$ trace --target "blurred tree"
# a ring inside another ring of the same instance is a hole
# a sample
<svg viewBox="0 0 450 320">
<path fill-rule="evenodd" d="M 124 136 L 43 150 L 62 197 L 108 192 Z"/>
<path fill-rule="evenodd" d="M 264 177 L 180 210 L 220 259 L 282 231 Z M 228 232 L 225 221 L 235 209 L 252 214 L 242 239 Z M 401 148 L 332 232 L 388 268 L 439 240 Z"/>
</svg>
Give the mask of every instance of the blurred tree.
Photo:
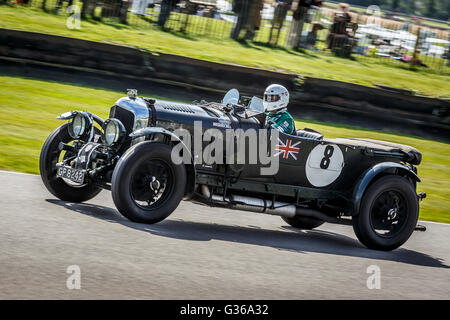
<svg viewBox="0 0 450 320">
<path fill-rule="evenodd" d="M 379 6 L 382 4 L 382 1 L 380 0 L 372 0 L 372 5 L 376 5 Z"/>
<path fill-rule="evenodd" d="M 58 11 L 62 9 L 64 0 L 58 0 L 58 1 L 55 7 L 55 10 Z M 68 0 L 68 7 L 71 6 L 72 6 L 73 2 L 73 0 Z"/>
<path fill-rule="evenodd" d="M 416 14 L 417 14 L 416 11 L 417 7 L 416 6 L 416 1 L 414 0 L 410 0 L 408 3 L 408 7 L 410 11 L 407 13 Z"/>
<path fill-rule="evenodd" d="M 90 15 L 91 17 L 95 17 L 94 16 L 95 9 L 99 1 L 97 0 L 83 0 L 83 3 L 81 13 L 81 17 L 85 19 L 86 15 Z"/>
<path fill-rule="evenodd" d="M 430 17 L 435 17 L 436 15 L 436 4 L 435 0 L 428 0 L 426 7 L 426 15 Z"/>
<path fill-rule="evenodd" d="M 398 9 L 399 5 L 399 0 L 393 0 L 391 6 L 391 10 L 396 11 Z"/>
</svg>

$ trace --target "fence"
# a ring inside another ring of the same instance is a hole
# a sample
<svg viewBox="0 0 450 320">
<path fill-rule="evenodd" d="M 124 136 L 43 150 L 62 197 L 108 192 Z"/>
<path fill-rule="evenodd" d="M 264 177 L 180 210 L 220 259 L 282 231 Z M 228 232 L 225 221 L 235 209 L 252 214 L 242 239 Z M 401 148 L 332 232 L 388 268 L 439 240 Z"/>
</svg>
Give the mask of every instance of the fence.
<svg viewBox="0 0 450 320">
<path fill-rule="evenodd" d="M 233 12 L 231 1 L 223 0 L 194 0 L 188 1 L 166 0 L 83 0 L 70 0 L 66 2 L 62 0 L 15 0 L 58 14 L 66 14 L 70 5 L 79 5 L 81 16 L 108 22 L 124 23 L 141 28 L 153 28 L 158 25 L 168 32 L 180 33 L 188 37 L 206 37 L 218 39 L 242 39 L 259 44 L 289 48 L 312 50 L 325 54 L 334 54 L 348 57 L 352 54 L 364 59 L 377 59 L 388 62 L 420 65 L 446 74 L 450 72 L 450 31 L 447 24 L 432 27 L 412 18 L 405 20 L 398 17 L 386 17 L 384 13 L 377 12 L 376 7 L 369 7 L 364 13 L 359 7 L 357 12 L 350 12 L 350 20 L 343 19 L 335 7 L 325 7 L 300 11 L 304 16 L 299 20 L 295 18 L 290 8 L 265 0 L 242 0 L 241 11 Z M 74 12 L 74 6 L 69 11 Z"/>
</svg>

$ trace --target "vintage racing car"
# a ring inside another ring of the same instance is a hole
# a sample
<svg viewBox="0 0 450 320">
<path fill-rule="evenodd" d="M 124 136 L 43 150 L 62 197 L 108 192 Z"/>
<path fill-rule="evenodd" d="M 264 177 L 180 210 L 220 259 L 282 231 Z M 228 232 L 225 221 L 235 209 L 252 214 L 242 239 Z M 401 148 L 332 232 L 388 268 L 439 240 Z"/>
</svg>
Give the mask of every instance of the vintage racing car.
<svg viewBox="0 0 450 320">
<path fill-rule="evenodd" d="M 112 106 L 107 121 L 86 111 L 73 111 L 62 114 L 57 118 L 69 121 L 53 131 L 43 145 L 40 157 L 40 174 L 45 185 L 50 192 L 63 201 L 82 202 L 93 198 L 103 189 L 111 190 L 114 203 L 121 214 L 133 221 L 145 223 L 156 223 L 166 218 L 176 209 L 182 199 L 235 209 L 281 216 L 284 221 L 295 228 L 312 229 L 326 222 L 352 225 L 358 239 L 369 248 L 381 250 L 392 250 L 400 246 L 410 237 L 416 226 L 419 212 L 419 200 L 425 197 L 424 193 L 416 194 L 416 185 L 420 180 L 415 166 L 421 163 L 421 153 L 412 147 L 393 143 L 364 139 L 326 139 L 319 133 L 309 129 L 297 130 L 295 136 L 279 132 L 274 148 L 265 149 L 279 164 L 277 172 L 271 175 L 261 175 L 261 163 L 208 163 L 204 160 L 197 161 L 198 155 L 190 143 L 176 133 L 178 128 L 194 134 L 197 121 L 202 121 L 201 135 L 210 127 L 220 131 L 241 129 L 244 133 L 252 129 L 262 129 L 266 125 L 260 99 L 253 97 L 246 106 L 236 89 L 229 91 L 221 102 L 206 102 L 187 104 L 138 97 L 135 90 L 128 90 L 128 96 L 120 99 Z M 174 147 L 193 162 L 174 163 L 172 156 Z"/>
</svg>

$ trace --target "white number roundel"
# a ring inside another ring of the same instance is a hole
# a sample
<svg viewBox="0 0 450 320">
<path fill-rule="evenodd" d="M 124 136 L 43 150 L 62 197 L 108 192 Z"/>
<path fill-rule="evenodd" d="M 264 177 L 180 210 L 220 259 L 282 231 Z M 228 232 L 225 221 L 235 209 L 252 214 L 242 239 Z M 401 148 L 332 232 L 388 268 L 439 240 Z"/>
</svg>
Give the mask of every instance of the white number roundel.
<svg viewBox="0 0 450 320">
<path fill-rule="evenodd" d="M 306 162 L 306 167 L 305 165 L 307 179 L 314 187 L 323 187 L 328 185 L 335 181 L 339 176 L 342 170 L 344 163 L 343 155 L 341 150 L 336 144 L 330 144 L 328 145 L 317 145 L 310 153 Z"/>
</svg>

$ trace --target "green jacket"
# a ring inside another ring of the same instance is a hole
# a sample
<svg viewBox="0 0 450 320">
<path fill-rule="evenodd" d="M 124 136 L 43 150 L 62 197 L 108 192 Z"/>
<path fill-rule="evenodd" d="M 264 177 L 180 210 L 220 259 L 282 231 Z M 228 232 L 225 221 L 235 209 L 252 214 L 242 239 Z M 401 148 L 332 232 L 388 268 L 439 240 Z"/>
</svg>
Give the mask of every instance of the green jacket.
<svg viewBox="0 0 450 320">
<path fill-rule="evenodd" d="M 285 133 L 290 134 L 295 134 L 295 126 L 293 117 L 290 115 L 288 111 L 284 110 L 276 113 L 267 113 L 266 116 L 266 123 L 269 121 L 275 123 L 271 126 Z"/>
</svg>

